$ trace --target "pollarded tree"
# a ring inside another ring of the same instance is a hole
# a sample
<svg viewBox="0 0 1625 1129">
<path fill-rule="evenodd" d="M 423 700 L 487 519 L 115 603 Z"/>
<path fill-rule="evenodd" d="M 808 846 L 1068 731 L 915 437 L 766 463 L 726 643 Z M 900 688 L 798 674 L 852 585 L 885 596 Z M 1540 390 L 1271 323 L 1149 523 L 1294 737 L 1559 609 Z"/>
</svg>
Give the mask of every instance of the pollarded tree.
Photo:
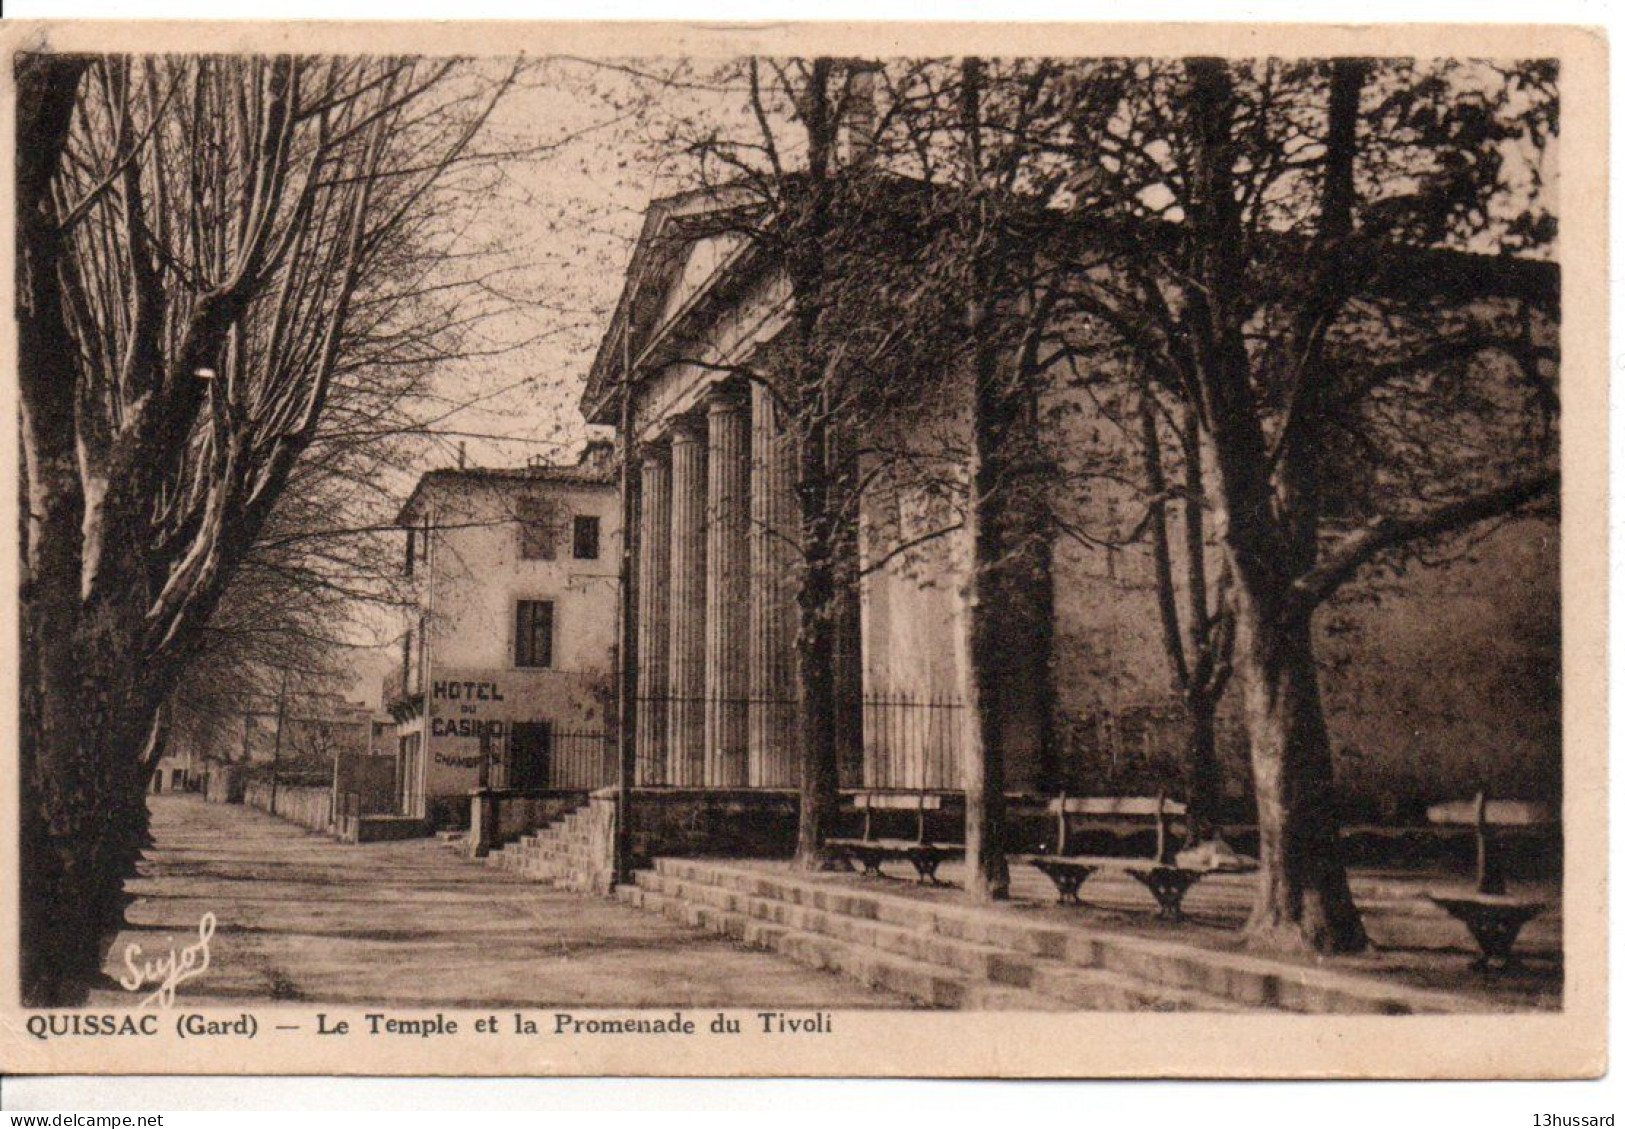
<svg viewBox="0 0 1625 1129">
<path fill-rule="evenodd" d="M 98 969 L 100 944 L 122 915 L 121 889 L 141 839 L 144 750 L 150 747 L 160 709 L 206 638 L 206 629 L 240 565 L 267 525 L 331 403 L 395 363 L 421 365 L 428 342 L 421 301 L 445 285 L 435 252 L 448 238 L 446 185 L 477 156 L 471 143 L 509 77 L 454 61 L 271 57 L 25 57 L 18 57 L 20 383 L 29 514 L 23 543 L 23 998 L 33 1004 L 73 1003 Z"/>
</svg>

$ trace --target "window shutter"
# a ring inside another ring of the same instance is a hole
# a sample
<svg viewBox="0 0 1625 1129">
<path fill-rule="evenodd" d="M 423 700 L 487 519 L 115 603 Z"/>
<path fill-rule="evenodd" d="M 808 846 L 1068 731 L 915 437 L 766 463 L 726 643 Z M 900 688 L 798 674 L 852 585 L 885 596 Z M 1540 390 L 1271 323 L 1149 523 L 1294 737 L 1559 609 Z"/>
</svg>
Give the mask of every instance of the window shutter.
<svg viewBox="0 0 1625 1129">
<path fill-rule="evenodd" d="M 519 523 L 520 557 L 525 560 L 554 560 L 556 556 L 555 508 L 543 499 L 526 498 L 518 500 L 517 511 Z"/>
<path fill-rule="evenodd" d="M 573 555 L 576 559 L 595 560 L 599 558 L 599 540 L 600 526 L 598 517 L 587 515 L 576 515 L 573 521 Z"/>
<path fill-rule="evenodd" d="M 516 612 L 515 665 L 521 667 L 551 667 L 553 663 L 553 604 L 549 601 L 518 601 Z"/>
</svg>

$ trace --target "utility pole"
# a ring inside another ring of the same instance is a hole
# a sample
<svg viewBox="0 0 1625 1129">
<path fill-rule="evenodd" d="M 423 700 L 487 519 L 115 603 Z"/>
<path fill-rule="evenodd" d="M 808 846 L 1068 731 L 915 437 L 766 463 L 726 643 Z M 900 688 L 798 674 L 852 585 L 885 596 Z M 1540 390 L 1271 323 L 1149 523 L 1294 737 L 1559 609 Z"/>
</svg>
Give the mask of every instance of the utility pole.
<svg viewBox="0 0 1625 1129">
<path fill-rule="evenodd" d="M 623 363 L 619 420 L 621 451 L 619 474 L 621 533 L 621 550 L 618 573 L 618 601 L 619 693 L 617 698 L 619 753 L 614 851 L 615 882 L 630 881 L 632 868 L 630 822 L 631 795 L 636 771 L 636 747 L 637 643 L 634 573 L 637 549 L 635 532 L 638 506 L 633 492 L 634 457 L 631 333 L 636 299 L 635 281 L 622 332 Z"/>
<path fill-rule="evenodd" d="M 275 809 L 278 787 L 278 777 L 285 719 L 288 679 L 288 673 L 285 667 L 281 672 L 281 680 L 278 696 L 275 734 L 271 772 L 271 787 L 270 802 L 271 814 L 275 815 Z"/>
</svg>

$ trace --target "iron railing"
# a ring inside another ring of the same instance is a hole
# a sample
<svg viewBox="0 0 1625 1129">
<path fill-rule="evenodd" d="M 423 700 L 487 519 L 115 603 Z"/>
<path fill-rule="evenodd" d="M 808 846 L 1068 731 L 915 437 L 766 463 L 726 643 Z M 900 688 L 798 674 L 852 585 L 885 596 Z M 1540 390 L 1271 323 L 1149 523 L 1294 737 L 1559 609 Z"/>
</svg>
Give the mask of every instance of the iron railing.
<svg viewBox="0 0 1625 1129">
<path fill-rule="evenodd" d="M 644 694 L 638 698 L 637 784 L 645 786 L 706 783 L 745 787 L 795 788 L 799 781 L 798 756 L 799 700 L 784 697 Z M 945 695 L 916 695 L 893 692 L 853 696 L 837 708 L 835 740 L 842 788 L 949 790 L 959 788 L 964 707 L 959 699 Z M 732 748 L 722 753 L 707 749 L 707 718 L 713 734 L 720 725 L 730 734 Z M 685 746 L 694 764 L 683 766 L 672 763 Z"/>
<path fill-rule="evenodd" d="M 552 729 L 531 749 L 531 762 L 525 765 L 515 764 L 515 752 L 510 742 L 489 752 L 486 775 L 489 786 L 499 789 L 507 788 L 589 790 L 615 785 L 618 775 L 618 744 L 613 733 L 600 730 L 574 730 Z"/>
</svg>

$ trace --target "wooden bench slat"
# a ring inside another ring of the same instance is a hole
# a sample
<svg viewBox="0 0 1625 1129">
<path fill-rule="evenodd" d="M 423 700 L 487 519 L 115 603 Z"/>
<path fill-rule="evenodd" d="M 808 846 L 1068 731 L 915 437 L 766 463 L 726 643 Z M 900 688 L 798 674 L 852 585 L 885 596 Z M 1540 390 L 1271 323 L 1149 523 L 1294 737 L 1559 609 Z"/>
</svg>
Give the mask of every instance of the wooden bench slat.
<svg viewBox="0 0 1625 1129">
<path fill-rule="evenodd" d="M 941 793 L 858 793 L 851 798 L 855 810 L 891 810 L 914 811 L 920 810 L 935 811 L 942 810 L 944 797 Z"/>
<path fill-rule="evenodd" d="M 1492 826 L 1543 826 L 1558 822 L 1551 805 L 1535 801 L 1491 800 L 1485 804 L 1485 823 Z M 1434 824 L 1468 826 L 1475 825 L 1477 818 L 1476 803 L 1472 800 L 1446 802 L 1430 806 L 1427 810 L 1427 819 Z"/>
<path fill-rule="evenodd" d="M 964 851 L 962 844 L 902 839 L 831 838 L 826 841 L 826 845 L 846 849 L 858 849 L 888 851 L 900 854 L 921 850 L 946 851 Z"/>
<path fill-rule="evenodd" d="M 1158 799 L 1154 797 L 1057 797 L 1048 802 L 1047 811 L 1053 814 L 1061 814 L 1063 801 L 1065 814 L 1088 815 L 1156 816 L 1158 812 Z M 1162 814 L 1172 816 L 1185 815 L 1187 806 L 1182 802 L 1166 798 L 1162 804 Z"/>
</svg>

